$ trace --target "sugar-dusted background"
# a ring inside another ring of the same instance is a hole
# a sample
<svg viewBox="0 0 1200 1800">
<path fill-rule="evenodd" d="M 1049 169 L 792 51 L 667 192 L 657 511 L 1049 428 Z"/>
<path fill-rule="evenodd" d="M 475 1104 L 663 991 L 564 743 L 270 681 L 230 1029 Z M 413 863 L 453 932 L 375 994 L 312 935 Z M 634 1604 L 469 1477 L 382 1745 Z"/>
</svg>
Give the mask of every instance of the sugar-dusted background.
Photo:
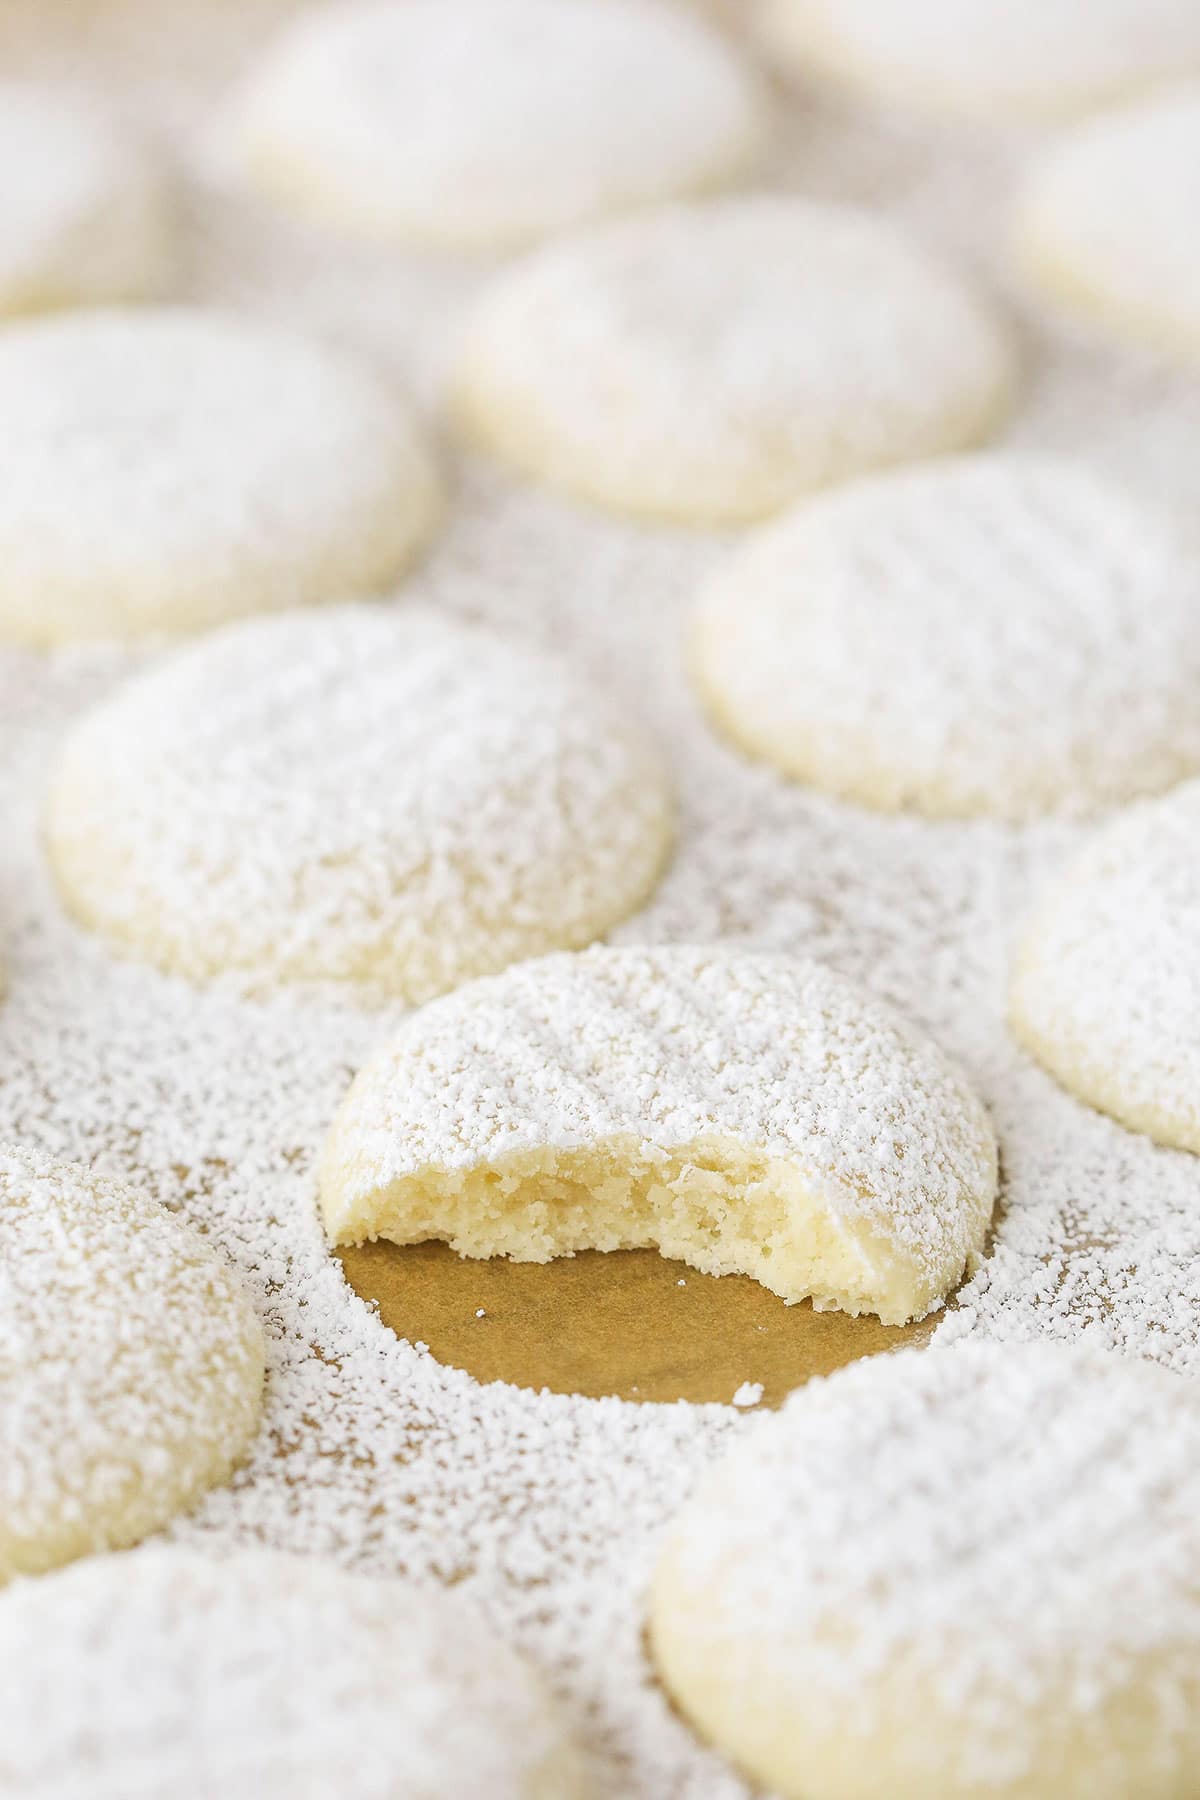
<svg viewBox="0 0 1200 1800">
<path fill-rule="evenodd" d="M 253 1004 L 220 987 L 200 992 L 109 955 L 65 922 L 47 876 L 38 836 L 43 776 L 65 726 L 142 657 L 92 648 L 46 658 L 0 649 L 0 936 L 11 985 L 0 1011 L 0 1132 L 140 1182 L 183 1211 L 245 1271 L 268 1316 L 272 1352 L 265 1427 L 249 1467 L 170 1535 L 213 1543 L 261 1542 L 463 1587 L 548 1674 L 591 1756 L 597 1793 L 626 1800 L 732 1800 L 744 1787 L 674 1718 L 654 1684 L 641 1647 L 641 1594 L 657 1530 L 702 1463 L 746 1425 L 731 1407 L 641 1407 L 480 1385 L 394 1337 L 348 1288 L 316 1225 L 311 1157 L 351 1071 L 389 1024 L 388 1017 L 313 994 Z M 1001 1337 L 1086 1335 L 1182 1369 L 1200 1366 L 1200 1162 L 1128 1134 L 1063 1095 L 1011 1045 L 1002 1018 L 1010 937 L 1031 888 L 1080 835 L 1052 824 L 1025 831 L 877 818 L 814 797 L 729 753 L 703 724 L 680 669 L 680 632 L 697 580 L 722 552 L 721 538 L 633 526 L 577 509 L 446 451 L 455 491 L 449 526 L 404 592 L 555 649 L 625 697 L 656 729 L 674 765 L 684 805 L 680 850 L 653 904 L 614 935 L 625 941 L 732 938 L 816 954 L 889 996 L 958 1054 L 991 1105 L 1004 1147 L 1005 1207 L 992 1256 L 945 1329 Z M 239 71 L 287 8 L 276 0 L 8 0 L 0 9 L 0 69 L 102 85 L 158 134 L 185 167 L 182 297 L 288 319 L 367 350 L 435 414 L 440 370 L 463 310 L 488 266 L 418 259 L 312 233 L 221 187 L 221 105 Z M 1092 458 L 1175 506 L 1188 523 L 1200 516 L 1200 382 L 1156 363 L 1079 344 L 1020 300 L 1004 272 L 1008 202 L 1036 138 L 948 130 L 781 88 L 779 147 L 764 184 L 877 206 L 965 256 L 1017 314 L 1026 340 L 1029 387 L 1007 436 Z"/>
</svg>

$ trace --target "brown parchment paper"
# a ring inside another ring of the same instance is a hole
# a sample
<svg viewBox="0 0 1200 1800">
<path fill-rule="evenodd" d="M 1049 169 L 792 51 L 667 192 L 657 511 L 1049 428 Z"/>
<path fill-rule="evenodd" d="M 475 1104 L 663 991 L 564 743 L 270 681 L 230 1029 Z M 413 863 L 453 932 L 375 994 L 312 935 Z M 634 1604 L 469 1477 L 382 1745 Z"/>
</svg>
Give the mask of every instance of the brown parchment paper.
<svg viewBox="0 0 1200 1800">
<path fill-rule="evenodd" d="M 705 1276 L 650 1249 L 602 1253 L 591 1250 L 543 1264 L 461 1258 L 442 1243 L 396 1246 L 382 1241 L 338 1252 L 348 1281 L 400 1336 L 426 1344 L 437 1359 L 485 1381 L 504 1380 L 531 1388 L 640 1401 L 730 1401 L 743 1383 L 762 1384 L 762 1404 L 776 1405 L 804 1381 L 864 1357 L 929 1340 L 942 1313 L 904 1327 L 884 1327 L 876 1318 L 815 1311 L 808 1302 L 790 1306 L 746 1276 Z"/>
</svg>

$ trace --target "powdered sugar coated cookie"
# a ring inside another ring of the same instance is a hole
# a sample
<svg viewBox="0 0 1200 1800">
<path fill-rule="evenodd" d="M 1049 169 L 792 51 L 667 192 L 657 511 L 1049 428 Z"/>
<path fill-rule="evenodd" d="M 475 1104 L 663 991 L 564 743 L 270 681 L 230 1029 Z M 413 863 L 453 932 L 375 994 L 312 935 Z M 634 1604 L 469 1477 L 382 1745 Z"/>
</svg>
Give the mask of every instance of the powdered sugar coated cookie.
<svg viewBox="0 0 1200 1800">
<path fill-rule="evenodd" d="M 438 508 L 438 480 L 405 404 L 355 360 L 282 329 L 195 309 L 85 311 L 12 327 L 0 341 L 0 637 L 30 644 L 201 630 L 241 614 L 353 596 L 394 578 L 425 537 Z"/>
<path fill-rule="evenodd" d="M 670 209 L 602 229 L 543 251 L 495 282 L 467 328 L 454 381 L 455 412 L 469 437 L 524 471 L 587 501 L 635 513 L 699 523 L 746 520 L 773 512 L 806 491 L 878 467 L 958 447 L 983 435 L 1006 404 L 1015 374 L 1006 330 L 957 278 L 898 233 L 865 214 L 781 197 L 758 197 Z"/>
<path fill-rule="evenodd" d="M 1200 1641 L 1200 1388 L 1145 1362 L 1046 1345 L 979 1344 L 871 1359 L 807 1386 L 775 1417 L 755 1426 L 702 1482 L 667 1534 L 650 1602 L 652 1650 L 671 1694 L 697 1727 L 769 1789 L 793 1800 L 843 1800 L 882 1793 L 897 1800 L 1049 1800 L 1179 1800 L 1193 1792 L 1200 1728 L 1196 1704 Z"/>
<path fill-rule="evenodd" d="M 70 305 L 145 297 L 160 292 L 167 283 L 175 255 L 170 188 L 150 149 L 89 101 L 73 91 L 4 82 L 0 84 L 0 312 L 19 313 Z"/>
<path fill-rule="evenodd" d="M 587 943 L 641 904 L 661 871 L 672 833 L 672 799 L 657 755 L 634 727 L 558 664 L 420 607 L 356 606 L 230 626 L 131 682 L 77 726 L 64 746 L 49 796 L 48 841 L 60 888 L 77 917 L 121 948 L 195 980 L 239 970 L 255 987 L 305 979 L 359 982 L 415 1001 L 544 949 Z"/>
<path fill-rule="evenodd" d="M 27 1800 L 142 1800 L 169 1793 L 181 1800 L 314 1800 L 351 1790 L 356 1800 L 442 1800 L 451 1793 L 501 1800 L 582 1800 L 578 1762 L 534 1676 L 470 1608 L 448 1593 L 417 1589 L 393 1580 L 347 1575 L 330 1563 L 250 1549 L 218 1557 L 158 1546 L 98 1559 L 12 1590 L 0 1600 L 0 1658 L 7 1672 L 0 1696 L 5 1781 Z"/>
<path fill-rule="evenodd" d="M 1078 465 L 1027 453 L 997 452 L 875 476 L 807 502 L 734 553 L 701 599 L 691 631 L 691 660 L 697 684 L 715 720 L 737 744 L 800 780 L 867 806 L 945 816 L 993 815 L 1017 820 L 1048 811 L 1085 812 L 1161 789 L 1200 770 L 1200 552 L 1154 511 Z"/>
<path fill-rule="evenodd" d="M 131 1544 L 162 1526 L 231 1474 L 256 1428 L 261 1402 L 264 1350 L 259 1320 L 241 1284 L 202 1240 L 150 1198 L 17 1147 L 0 1146 L 0 1584 L 17 1574 L 37 1573 L 97 1550 Z M 10 1771 L 7 1732 L 0 1770 Z"/>
<path fill-rule="evenodd" d="M 1018 214 L 1016 250 L 1031 280 L 1072 313 L 1156 348 L 1200 359 L 1200 84 L 1193 84 L 1083 125 L 1052 148 L 1034 171 Z"/>
<path fill-rule="evenodd" d="M 1055 116 L 1077 111 L 1200 66 L 1200 14 L 1191 0 L 1039 0 L 1038 5 L 1012 0 L 894 0 L 765 0 L 762 15 L 764 35 L 783 60 L 800 72 L 818 71 L 878 96 L 949 113 L 1007 116 Z"/>
<path fill-rule="evenodd" d="M 1132 809 L 1097 835 L 1050 886 L 1021 929 L 1010 995 L 1010 1015 L 1019 1039 L 1067 1089 L 1092 1106 L 1163 1142 L 1200 1152 L 1200 782 L 1190 782 L 1162 799 Z"/>
<path fill-rule="evenodd" d="M 983 1107 L 935 1046 L 876 1001 L 819 965 L 725 948 L 602 949 L 538 959 L 421 1010 L 359 1075 L 327 1139 L 320 1165 L 321 1204 L 333 1242 L 447 1240 L 461 1254 L 543 1261 L 584 1248 L 609 1250 L 651 1245 L 710 1274 L 748 1273 L 781 1296 L 902 1322 L 938 1307 L 983 1245 L 996 1193 L 996 1145 Z"/>
<path fill-rule="evenodd" d="M 316 12 L 290 28 L 243 96 L 235 127 L 237 156 L 262 189 L 334 226 L 454 248 L 499 248 L 631 207 L 724 185 L 754 159 L 764 135 L 766 102 L 748 68 L 701 21 L 657 0 L 407 0 L 401 7 L 370 2 Z"/>
</svg>

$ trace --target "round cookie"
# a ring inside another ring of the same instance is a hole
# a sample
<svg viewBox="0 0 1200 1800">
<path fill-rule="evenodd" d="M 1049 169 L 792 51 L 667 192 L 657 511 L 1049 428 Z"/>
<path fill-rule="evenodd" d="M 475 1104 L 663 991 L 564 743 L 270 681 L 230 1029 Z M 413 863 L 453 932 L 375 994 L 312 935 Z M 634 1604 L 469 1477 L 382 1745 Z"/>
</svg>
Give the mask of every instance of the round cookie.
<svg viewBox="0 0 1200 1800">
<path fill-rule="evenodd" d="M 203 1241 L 158 1204 L 126 1188 L 9 1145 L 0 1148 L 0 1585 L 15 1575 L 38 1573 L 83 1555 L 136 1542 L 194 1504 L 207 1489 L 228 1479 L 258 1426 L 264 1368 L 263 1338 L 257 1315 L 240 1283 Z M 6 1738 L 0 1769 L 8 1769 Z"/>
<path fill-rule="evenodd" d="M 607 227 L 541 252 L 495 282 L 468 325 L 453 383 L 453 406 L 467 436 L 527 474 L 600 506 L 681 522 L 718 525 L 767 515 L 808 490 L 881 466 L 956 448 L 983 436 L 1005 406 L 1015 377 L 1008 333 L 953 274 L 871 215 L 780 197 L 758 197 L 670 209 Z"/>
<path fill-rule="evenodd" d="M 347 356 L 273 326 L 200 311 L 150 308 L 76 313 L 10 327 L 0 339 L 0 638 L 40 647 L 77 639 L 195 631 L 245 613 L 291 607 L 370 591 L 398 573 L 426 536 L 438 507 L 438 479 L 403 402 Z"/>
<path fill-rule="evenodd" d="M 1018 1039 L 1074 1096 L 1165 1144 L 1200 1152 L 1200 782 L 1192 781 L 1159 800 L 1131 809 L 1094 837 L 1041 896 L 1021 930 L 1010 988 L 1010 1019 Z"/>
<path fill-rule="evenodd" d="M 627 208 L 715 188 L 737 177 L 761 149 L 767 102 L 750 70 L 701 21 L 656 0 L 407 0 L 403 6 L 370 3 L 323 9 L 292 26 L 248 89 L 235 124 L 236 152 L 249 177 L 269 194 L 340 228 L 454 249 L 500 249 Z"/>
<path fill-rule="evenodd" d="M 542 950 L 585 944 L 641 905 L 657 879 L 671 843 L 673 802 L 659 759 L 639 732 L 559 664 L 424 608 L 361 605 L 240 623 L 203 641 L 132 681 L 78 724 L 65 743 L 50 789 L 46 837 L 61 891 L 75 916 L 122 949 L 194 980 L 242 970 L 256 986 L 298 980 L 361 981 L 413 1002 Z"/>
<path fill-rule="evenodd" d="M 0 313 L 18 313 L 78 304 L 142 298 L 162 291 L 174 262 L 174 237 L 168 188 L 147 147 L 129 136 L 117 122 L 71 92 L 0 81 Z"/>
<path fill-rule="evenodd" d="M 1065 309 L 1153 348 L 1200 359 L 1200 83 L 1082 125 L 1049 151 L 1031 178 L 1017 217 L 1017 254 L 1030 280 Z"/>
<path fill-rule="evenodd" d="M 10 1591 L 0 1601 L 0 1734 L 3 1774 L 25 1800 L 120 1800 L 168 1794 L 180 1800 L 300 1800 L 352 1793 L 354 1800 L 445 1800 L 448 1795 L 487 1795 L 489 1800 L 583 1800 L 580 1765 L 535 1677 L 471 1610 L 452 1594 L 344 1573 L 332 1564 L 250 1549 L 215 1559 L 185 1549 L 156 1547 L 94 1560 Z"/>
<path fill-rule="evenodd" d="M 652 1588 L 651 1649 L 671 1695 L 698 1729 L 783 1800 L 1125 1800 L 1187 1800 L 1196 1794 L 1200 1739 L 1200 1386 L 1146 1362 L 1047 1345 L 977 1344 L 876 1358 L 807 1385 L 776 1416 L 754 1427 L 706 1477 L 669 1530 Z"/>
<path fill-rule="evenodd" d="M 736 744 L 796 779 L 865 806 L 943 816 L 991 815 L 1015 821 L 1051 811 L 1085 812 L 1160 790 L 1200 770 L 1200 556 L 1164 519 L 1110 483 L 1066 461 L 1018 452 L 994 452 L 871 477 L 807 502 L 736 551 L 710 584 L 691 623 L 690 658 L 694 679 L 713 719 Z"/>
<path fill-rule="evenodd" d="M 1081 111 L 1200 66 L 1200 13 L 1191 0 L 1041 0 L 1036 6 L 1005 0 L 883 0 L 764 0 L 760 24 L 768 45 L 798 73 L 825 75 L 874 96 L 953 115 L 1050 118 Z"/>
<path fill-rule="evenodd" d="M 328 1235 L 336 1245 L 383 1237 L 402 1244 L 442 1238 L 462 1255 L 544 1262 L 586 1248 L 612 1250 L 652 1246 L 709 1274 L 746 1273 L 783 1298 L 901 1323 L 935 1310 L 982 1250 L 997 1189 L 997 1147 L 982 1104 L 935 1046 L 872 997 L 817 964 L 723 948 L 595 949 L 531 961 L 437 1002 L 406 1021 L 397 1037 L 360 1071 L 323 1147 L 319 1168 L 320 1201 Z"/>
</svg>

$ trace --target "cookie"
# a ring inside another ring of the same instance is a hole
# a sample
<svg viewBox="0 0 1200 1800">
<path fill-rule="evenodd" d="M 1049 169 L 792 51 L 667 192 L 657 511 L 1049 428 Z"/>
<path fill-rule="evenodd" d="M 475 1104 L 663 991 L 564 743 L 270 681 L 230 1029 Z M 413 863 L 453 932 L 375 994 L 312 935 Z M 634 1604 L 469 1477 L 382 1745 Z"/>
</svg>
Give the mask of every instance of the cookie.
<svg viewBox="0 0 1200 1800">
<path fill-rule="evenodd" d="M 206 1490 L 228 1479 L 258 1426 L 265 1351 L 258 1317 L 238 1279 L 203 1241 L 153 1200 L 76 1168 L 12 1146 L 0 1146 L 0 1289 L 4 1298 L 0 1338 L 0 1580 L 43 1571 L 92 1552 L 135 1543 L 193 1505 Z M 4 1658 L 8 1691 L 16 1665 Z M 9 1769 L 7 1733 L 0 1771 Z"/>
<path fill-rule="evenodd" d="M 438 508 L 438 478 L 405 405 L 355 360 L 279 327 L 186 308 L 92 310 L 12 326 L 0 343 L 0 640 L 46 647 L 81 638 L 120 638 L 199 631 L 240 615 L 356 596 L 395 578 L 427 535 Z"/>
<path fill-rule="evenodd" d="M 901 1323 L 935 1309 L 981 1250 L 997 1193 L 997 1147 L 983 1106 L 937 1048 L 875 999 L 817 964 L 726 948 L 601 949 L 527 962 L 424 1008 L 361 1070 L 326 1140 L 318 1173 L 326 1231 L 336 1245 L 383 1237 L 402 1244 L 442 1238 L 462 1255 L 544 1261 L 579 1250 L 654 1247 L 709 1274 L 747 1273 L 784 1298 Z"/>
<path fill-rule="evenodd" d="M 867 807 L 940 816 L 1024 819 L 1048 812 L 1085 813 L 1167 787 L 1200 769 L 1200 553 L 1160 514 L 1080 466 L 1027 452 L 992 452 L 871 477 L 805 503 L 749 540 L 712 579 L 691 622 L 689 663 L 713 722 L 736 744 L 793 778 Z"/>
<path fill-rule="evenodd" d="M 170 185 L 149 148 L 108 115 L 73 91 L 0 81 L 0 313 L 15 314 L 74 305 L 146 298 L 159 293 L 169 284 L 174 262 L 175 238 Z"/>
<path fill-rule="evenodd" d="M 974 1343 L 873 1359 L 806 1386 L 776 1416 L 753 1428 L 702 1482 L 669 1529 L 651 1589 L 650 1648 L 669 1693 L 697 1729 L 783 1800 L 985 1800 L 1182 1800 L 1198 1791 L 1200 1657 L 1200 1392 L 1195 1383 L 1139 1360 L 1054 1346 Z"/>
<path fill-rule="evenodd" d="M 1165 797 L 1130 810 L 1094 837 L 1037 899 L 1019 934 L 1010 990 L 1010 1020 L 1020 1041 L 1075 1097 L 1165 1144 L 1200 1152 L 1200 808 L 1200 782 L 1189 782 Z"/>
<path fill-rule="evenodd" d="M 356 4 L 317 11 L 290 27 L 247 88 L 234 121 L 235 155 L 251 180 L 271 197 L 337 228 L 452 250 L 497 250 L 619 211 L 725 185 L 755 160 L 765 136 L 767 100 L 748 67 L 698 19 L 657 0 L 407 0 L 405 5 Z"/>
<path fill-rule="evenodd" d="M 466 327 L 452 381 L 452 409 L 466 438 L 532 477 L 599 506 L 688 524 L 738 523 L 772 513 L 809 490 L 879 467 L 960 447 L 983 436 L 1003 412 L 1014 385 L 1014 356 L 1007 330 L 956 274 L 871 215 L 782 197 L 755 197 L 660 210 L 547 248 L 495 281 Z"/>
<path fill-rule="evenodd" d="M 1051 148 L 1031 176 L 1017 216 L 1017 255 L 1030 282 L 1069 314 L 1149 348 L 1200 360 L 1200 84 L 1193 84 L 1081 125 Z"/>
<path fill-rule="evenodd" d="M 457 1596 L 375 1577 L 348 1574 L 331 1564 L 258 1549 L 205 1557 L 192 1549 L 154 1547 L 97 1559 L 12 1590 L 0 1599 L 0 1736 L 5 1784 L 28 1800 L 122 1800 L 164 1794 L 187 1800 L 308 1800 L 352 1792 L 356 1800 L 443 1800 L 450 1794 L 488 1795 L 489 1800 L 583 1800 L 579 1763 L 534 1675 Z"/>
<path fill-rule="evenodd" d="M 1036 6 L 993 0 L 873 0 L 764 0 L 761 22 L 764 37 L 781 61 L 800 75 L 823 75 L 874 97 L 949 115 L 1007 118 L 1054 118 L 1084 110 L 1200 66 L 1200 14 L 1191 0 L 1047 0 Z"/>
<path fill-rule="evenodd" d="M 672 841 L 672 799 L 658 756 L 639 731 L 560 664 L 423 608 L 360 605 L 240 623 L 213 635 L 123 686 L 69 733 L 51 781 L 47 843 L 63 897 L 77 918 L 121 950 L 196 981 L 237 970 L 257 989 L 304 979 L 360 983 L 414 1002 L 543 950 L 586 944 L 640 906 L 656 882 Z"/>
</svg>

